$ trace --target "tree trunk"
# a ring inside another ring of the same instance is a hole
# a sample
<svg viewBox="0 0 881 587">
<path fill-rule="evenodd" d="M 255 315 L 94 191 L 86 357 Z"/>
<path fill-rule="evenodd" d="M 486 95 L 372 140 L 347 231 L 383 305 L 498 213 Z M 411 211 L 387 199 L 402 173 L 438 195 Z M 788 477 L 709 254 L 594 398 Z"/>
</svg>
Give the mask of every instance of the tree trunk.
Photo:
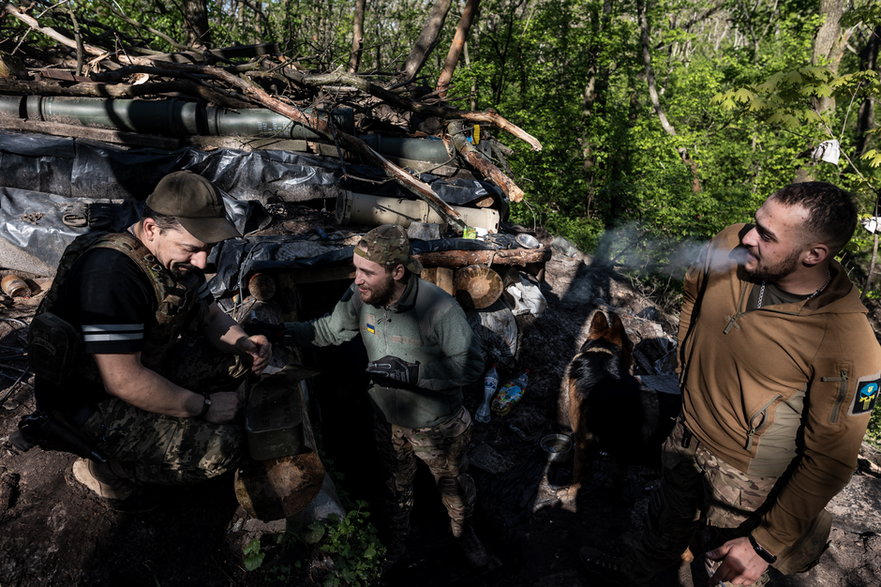
<svg viewBox="0 0 881 587">
<path fill-rule="evenodd" d="M 637 3 L 640 32 L 641 52 L 650 100 L 663 129 L 669 136 L 677 136 L 675 129 L 669 121 L 661 105 L 656 85 L 655 77 L 651 59 L 649 29 L 646 4 L 646 0 L 638 0 Z M 687 149 L 679 146 L 677 150 L 682 160 L 692 173 L 692 192 L 701 192 L 701 186 L 696 163 L 691 159 Z"/>
<path fill-rule="evenodd" d="M 479 7 L 479 0 L 466 0 L 466 4 L 461 15 L 459 23 L 453 40 L 437 83 L 436 90 L 441 97 L 445 98 L 453 73 L 461 55 L 469 33 L 473 21 Z"/>
<path fill-rule="evenodd" d="M 428 19 L 417 41 L 413 47 L 401 71 L 401 81 L 407 83 L 412 81 L 423 66 L 431 51 L 437 43 L 445 20 L 453 0 L 436 0 Z"/>
<path fill-rule="evenodd" d="M 856 157 L 862 156 L 866 150 L 868 142 L 868 134 L 874 127 L 874 97 L 868 94 L 860 105 L 857 121 L 855 152 Z M 861 68 L 865 71 L 875 71 L 877 66 L 877 59 L 881 42 L 881 26 L 876 26 L 871 32 L 861 55 Z"/>
<path fill-rule="evenodd" d="M 608 86 L 608 68 L 606 63 L 601 63 L 601 44 L 611 19 L 612 5 L 611 0 L 604 0 L 602 4 L 601 13 L 595 10 L 591 13 L 592 34 L 590 43 L 587 49 L 588 74 L 582 97 L 582 118 L 584 122 L 584 128 L 588 128 L 588 120 L 604 108 Z M 590 134 L 588 133 L 581 137 L 582 167 L 587 177 L 588 185 L 593 186 L 596 175 L 596 160 Z M 593 206 L 594 188 L 590 186 L 586 195 L 585 213 L 589 218 Z"/>
<path fill-rule="evenodd" d="M 588 74 L 583 95 L 582 111 L 585 118 L 589 118 L 594 113 L 597 103 L 601 108 L 605 97 L 605 91 L 608 86 L 608 68 L 600 65 L 600 41 L 603 37 L 611 18 L 612 0 L 604 0 L 601 15 L 594 11 L 591 17 L 593 27 L 591 43 L 587 49 Z"/>
<path fill-rule="evenodd" d="M 469 110 L 477 110 L 478 105 L 477 102 L 478 90 L 476 78 L 473 78 L 469 92 Z M 465 42 L 463 49 L 463 53 L 466 67 L 470 67 L 471 63 L 469 52 L 469 43 Z"/>
<path fill-rule="evenodd" d="M 825 65 L 831 70 L 833 74 L 837 74 L 848 41 L 854 30 L 854 26 L 842 32 L 840 21 L 845 10 L 845 0 L 820 0 L 819 5 L 820 13 L 824 19 L 823 23 L 818 30 L 814 39 L 812 62 L 815 65 Z M 818 99 L 816 106 L 818 112 L 822 113 L 835 107 L 835 98 L 830 96 L 825 96 Z"/>
<path fill-rule="evenodd" d="M 356 0 L 353 21 L 353 33 L 352 46 L 348 69 L 349 74 L 357 72 L 360 65 L 363 49 L 363 39 L 364 33 L 363 29 L 365 8 L 366 0 Z"/>
<path fill-rule="evenodd" d="M 870 291 L 872 287 L 875 268 L 877 263 L 879 246 L 879 231 L 877 225 L 873 234 L 873 250 L 864 285 L 861 294 L 860 299 L 865 299 L 866 293 Z M 876 196 L 874 211 L 874 218 L 878 218 L 881 207 L 881 196 Z"/>
<path fill-rule="evenodd" d="M 185 24 L 187 45 L 195 48 L 204 49 L 210 48 L 212 44 L 208 18 L 206 0 L 183 0 L 183 13 Z"/>
</svg>

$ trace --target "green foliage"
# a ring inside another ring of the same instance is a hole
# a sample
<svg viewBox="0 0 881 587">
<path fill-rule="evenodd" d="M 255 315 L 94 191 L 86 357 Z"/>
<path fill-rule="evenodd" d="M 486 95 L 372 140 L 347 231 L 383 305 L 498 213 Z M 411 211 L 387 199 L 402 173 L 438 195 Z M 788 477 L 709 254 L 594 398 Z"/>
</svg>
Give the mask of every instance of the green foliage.
<svg viewBox="0 0 881 587">
<path fill-rule="evenodd" d="M 867 430 L 866 439 L 877 447 L 881 447 L 881 403 L 877 403 L 873 411 Z"/>
<path fill-rule="evenodd" d="M 369 522 L 369 513 L 364 510 L 366 504 L 360 501 L 358 509 L 350 510 L 343 519 L 325 526 L 324 540 L 320 547 L 321 551 L 331 556 L 334 563 L 323 584 L 328 587 L 345 586 L 368 586 L 374 584 L 379 578 L 385 549 L 379 541 L 374 528 Z"/>
<path fill-rule="evenodd" d="M 261 544 L 259 539 L 254 539 L 245 546 L 243 550 L 243 562 L 244 566 L 247 571 L 254 571 L 262 565 L 266 554 L 262 551 Z"/>
<path fill-rule="evenodd" d="M 319 584 L 328 587 L 349 586 L 354 587 L 375 585 L 379 579 L 385 551 L 371 522 L 364 502 L 358 502 L 341 520 L 337 515 L 314 521 L 302 527 L 292 527 L 284 534 L 263 536 L 248 543 L 243 550 L 243 565 L 259 584 Z"/>
</svg>

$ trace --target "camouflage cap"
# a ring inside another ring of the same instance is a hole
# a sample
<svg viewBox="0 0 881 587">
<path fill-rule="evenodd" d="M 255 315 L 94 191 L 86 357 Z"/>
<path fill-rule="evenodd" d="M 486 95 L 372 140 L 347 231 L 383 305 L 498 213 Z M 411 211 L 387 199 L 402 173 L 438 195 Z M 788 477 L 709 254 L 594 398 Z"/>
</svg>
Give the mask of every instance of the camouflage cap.
<svg viewBox="0 0 881 587">
<path fill-rule="evenodd" d="M 355 254 L 375 263 L 388 267 L 400 264 L 404 265 L 409 271 L 418 275 L 422 269 L 421 263 L 410 255 L 410 241 L 404 229 L 397 225 L 386 224 L 373 229 L 364 235 L 355 248 Z"/>
</svg>

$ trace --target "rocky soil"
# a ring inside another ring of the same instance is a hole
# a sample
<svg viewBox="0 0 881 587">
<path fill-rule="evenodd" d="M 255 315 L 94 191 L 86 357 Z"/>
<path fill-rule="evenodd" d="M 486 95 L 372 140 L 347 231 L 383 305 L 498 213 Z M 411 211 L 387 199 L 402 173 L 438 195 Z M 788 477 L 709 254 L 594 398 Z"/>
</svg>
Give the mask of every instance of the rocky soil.
<svg viewBox="0 0 881 587">
<path fill-rule="evenodd" d="M 522 340 L 516 369 L 530 368 L 530 382 L 522 402 L 507 416 L 476 425 L 470 458 L 479 493 L 477 523 L 479 532 L 501 565 L 480 574 L 470 569 L 447 535 L 445 517 L 428 474 L 420 471 L 410 557 L 405 565 L 386 577 L 384 584 L 406 586 L 579 586 L 591 584 L 578 571 L 576 552 L 581 545 L 607 546 L 616 543 L 626 531 L 638 531 L 649 493 L 658 483 L 651 467 L 631 467 L 623 482 L 615 483 L 612 464 L 601 459 L 593 465 L 590 477 L 576 497 L 561 486 L 557 465 L 550 465 L 538 442 L 544 435 L 561 430 L 557 418 L 561 375 L 585 336 L 589 315 L 596 306 L 619 311 L 638 349 L 640 373 L 654 375 L 671 373 L 674 321 L 637 292 L 627 280 L 600 266 L 562 240 L 544 241 L 555 249 L 542 288 L 549 307 L 540 318 L 520 317 Z M 0 310 L 0 439 L 0 584 L 7 585 L 250 585 L 275 584 L 268 573 L 258 576 L 245 570 L 241 548 L 249 538 L 272 529 L 245 519 L 234 498 L 231 479 L 222 479 L 196 487 L 163 490 L 163 506 L 147 514 L 125 514 L 110 510 L 66 479 L 74 456 L 35 449 L 20 453 L 7 441 L 19 418 L 34 407 L 25 362 L 19 357 L 24 327 L 38 299 L 17 300 Z M 865 444 L 859 469 L 848 486 L 828 507 L 835 517 L 830 547 L 817 567 L 802 576 L 775 579 L 774 586 L 876 586 L 881 570 L 881 456 Z M 344 475 L 337 486 L 355 499 L 363 499 L 377 516 L 378 478 L 371 451 L 365 414 L 356 395 L 334 396 L 328 391 L 322 411 L 327 455 Z M 684 568 L 658 580 L 656 585 L 692 585 L 701 583 L 700 568 Z M 466 402 L 473 410 L 480 401 L 477 389 Z M 349 419 L 333 419 L 342 413 L 351 413 Z M 289 560 L 291 568 L 305 561 Z"/>
</svg>

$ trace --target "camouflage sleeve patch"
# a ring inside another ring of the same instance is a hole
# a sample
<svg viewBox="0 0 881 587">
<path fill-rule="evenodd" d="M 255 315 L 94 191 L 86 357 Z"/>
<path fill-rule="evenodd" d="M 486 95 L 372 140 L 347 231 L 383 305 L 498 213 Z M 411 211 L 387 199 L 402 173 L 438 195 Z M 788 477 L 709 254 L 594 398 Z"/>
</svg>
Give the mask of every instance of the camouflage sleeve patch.
<svg viewBox="0 0 881 587">
<path fill-rule="evenodd" d="M 857 383 L 857 389 L 851 409 L 849 413 L 852 415 L 860 415 L 872 411 L 876 403 L 879 392 L 879 386 L 881 386 L 881 379 L 876 376 L 871 376 L 866 378 L 861 378 Z"/>
</svg>

